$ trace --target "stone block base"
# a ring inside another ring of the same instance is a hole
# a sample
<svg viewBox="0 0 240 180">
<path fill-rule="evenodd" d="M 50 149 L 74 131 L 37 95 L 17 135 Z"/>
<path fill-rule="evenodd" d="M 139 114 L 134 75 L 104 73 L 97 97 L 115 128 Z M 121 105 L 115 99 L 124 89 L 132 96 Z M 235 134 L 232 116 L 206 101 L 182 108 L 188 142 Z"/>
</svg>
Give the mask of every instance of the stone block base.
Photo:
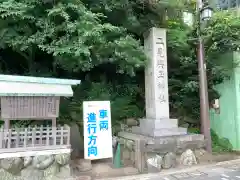
<svg viewBox="0 0 240 180">
<path fill-rule="evenodd" d="M 177 128 L 178 126 L 178 119 L 169 119 L 166 118 L 162 119 L 142 119 L 138 120 L 140 121 L 140 126 L 141 128 L 154 129 L 171 128 Z"/>
<path fill-rule="evenodd" d="M 195 159 L 190 151 L 194 151 L 198 149 L 201 149 L 205 147 L 205 143 L 204 136 L 200 134 L 192 134 L 173 136 L 153 137 L 145 136 L 137 134 L 125 132 L 120 132 L 118 135 L 120 139 L 121 149 L 121 155 L 123 164 L 129 163 L 125 165 L 134 165 L 141 173 L 146 171 L 147 166 L 150 166 L 147 164 L 148 160 L 153 162 L 150 163 L 162 162 L 161 168 L 174 167 L 174 164 L 176 156 L 185 156 L 190 158 L 192 163 L 195 164 Z M 164 162 L 169 162 L 169 158 L 173 162 L 169 165 Z M 184 159 L 183 159 L 184 162 L 189 162 Z"/>
<path fill-rule="evenodd" d="M 186 135 L 187 133 L 187 128 L 184 128 L 178 127 L 178 120 L 176 119 L 141 119 L 140 121 L 140 125 L 139 127 L 137 126 L 132 127 L 132 133 L 138 134 L 155 137 L 169 136 L 174 135 Z"/>
<path fill-rule="evenodd" d="M 172 136 L 181 135 L 186 135 L 187 133 L 187 128 L 178 127 L 176 128 L 168 128 L 154 129 L 150 129 L 144 128 L 146 129 L 139 127 L 132 127 L 132 133 L 144 135 L 154 137 L 159 137 L 170 136 L 174 135 Z"/>
<path fill-rule="evenodd" d="M 28 157 L 17 157 L 7 158 L 1 159 L 0 180 L 62 180 L 67 179 L 71 177 L 71 173 L 69 164 L 70 158 L 70 154 L 66 153 L 68 154 L 45 155 L 40 155 Z"/>
</svg>

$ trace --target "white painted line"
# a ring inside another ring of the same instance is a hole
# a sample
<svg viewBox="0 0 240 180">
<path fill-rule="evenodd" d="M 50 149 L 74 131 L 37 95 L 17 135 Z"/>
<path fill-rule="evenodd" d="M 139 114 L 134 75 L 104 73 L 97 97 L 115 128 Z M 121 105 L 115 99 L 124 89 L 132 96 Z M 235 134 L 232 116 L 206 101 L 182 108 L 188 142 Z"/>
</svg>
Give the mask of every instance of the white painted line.
<svg viewBox="0 0 240 180">
<path fill-rule="evenodd" d="M 240 176 L 234 176 L 239 179 L 240 179 Z"/>
<path fill-rule="evenodd" d="M 163 179 L 165 180 L 169 180 L 169 178 L 164 177 Z"/>
<path fill-rule="evenodd" d="M 228 177 L 230 176 L 223 174 L 221 174 L 221 176 L 229 178 Z"/>
<path fill-rule="evenodd" d="M 196 176 L 200 176 L 202 174 L 200 173 L 189 173 L 192 175 Z"/>
<path fill-rule="evenodd" d="M 225 178 L 221 178 L 221 180 L 230 180 L 226 178 Z"/>
<path fill-rule="evenodd" d="M 212 168 L 214 169 L 210 169 L 213 171 L 219 170 L 219 168 Z"/>
</svg>

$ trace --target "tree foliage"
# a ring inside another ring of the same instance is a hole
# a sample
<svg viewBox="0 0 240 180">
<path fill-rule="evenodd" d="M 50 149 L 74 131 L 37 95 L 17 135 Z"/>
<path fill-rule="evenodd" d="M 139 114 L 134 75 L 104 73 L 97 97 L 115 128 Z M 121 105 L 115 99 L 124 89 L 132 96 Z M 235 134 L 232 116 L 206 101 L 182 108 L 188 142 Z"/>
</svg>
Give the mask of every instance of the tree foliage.
<svg viewBox="0 0 240 180">
<path fill-rule="evenodd" d="M 205 28 L 204 32 L 203 32 L 205 36 L 204 36 L 207 52 L 208 55 L 212 58 L 217 57 L 222 53 L 230 52 L 235 51 L 239 51 L 240 47 L 240 23 L 239 12 L 237 11 L 232 10 L 230 11 L 221 11 L 215 14 L 215 15 L 209 23 L 207 28 Z"/>
<path fill-rule="evenodd" d="M 98 65 L 111 62 L 116 65 L 117 71 L 134 75 L 135 69 L 144 66 L 146 58 L 138 41 L 134 39 L 131 35 L 126 34 L 126 28 L 118 27 L 106 22 L 101 22 L 104 18 L 103 14 L 90 12 L 81 1 L 65 0 L 67 1 L 53 1 L 47 2 L 34 0 L 17 2 L 13 0 L 3 1 L 0 6 L 2 29 L 1 27 L 2 47 L 6 46 L 18 51 L 31 63 L 35 58 L 35 54 L 37 50 L 44 52 L 53 56 L 55 66 L 59 65 L 66 70 L 76 72 L 80 70 L 87 71 Z"/>
<path fill-rule="evenodd" d="M 144 102 L 144 73 L 143 69 L 147 61 L 142 47 L 143 43 L 143 33 L 152 26 L 168 28 L 168 61 L 169 87 L 171 115 L 185 122 L 197 123 L 199 118 L 198 71 L 196 57 L 196 44 L 189 40 L 196 39 L 195 30 L 182 22 L 182 12 L 187 10 L 191 12 L 194 8 L 194 1 L 182 0 L 163 0 L 159 1 L 147 0 L 101 0 L 97 1 L 89 0 L 21 0 L 1 0 L 0 7 L 0 69 L 2 73 L 13 74 L 59 77 L 81 79 L 83 84 L 75 88 L 75 97 L 62 100 L 61 115 L 60 121 L 82 121 L 82 100 L 111 100 L 112 106 L 113 124 L 129 117 L 141 117 L 145 115 Z M 210 97 L 214 98 L 217 93 L 212 89 L 214 85 L 222 82 L 225 76 L 221 71 L 221 67 L 215 65 L 211 58 L 216 58 L 219 52 L 224 52 L 238 49 L 239 43 L 239 20 L 229 12 L 227 13 L 217 13 L 204 32 L 204 36 L 207 48 L 206 54 L 208 58 L 208 77 Z"/>
</svg>

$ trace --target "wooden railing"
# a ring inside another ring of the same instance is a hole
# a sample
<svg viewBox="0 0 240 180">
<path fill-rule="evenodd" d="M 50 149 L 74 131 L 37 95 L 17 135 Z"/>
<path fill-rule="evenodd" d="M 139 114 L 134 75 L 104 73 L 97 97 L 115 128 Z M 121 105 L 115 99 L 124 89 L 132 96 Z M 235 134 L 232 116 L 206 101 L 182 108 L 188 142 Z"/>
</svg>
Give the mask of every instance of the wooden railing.
<svg viewBox="0 0 240 180">
<path fill-rule="evenodd" d="M 54 150 L 62 148 L 70 148 L 70 127 L 65 125 L 65 126 L 52 127 L 46 126 L 47 127 L 42 126 L 38 126 L 23 128 L 14 128 L 6 130 L 6 129 L 1 128 L 0 131 L 0 153 L 9 152 L 27 151 L 36 150 Z"/>
</svg>

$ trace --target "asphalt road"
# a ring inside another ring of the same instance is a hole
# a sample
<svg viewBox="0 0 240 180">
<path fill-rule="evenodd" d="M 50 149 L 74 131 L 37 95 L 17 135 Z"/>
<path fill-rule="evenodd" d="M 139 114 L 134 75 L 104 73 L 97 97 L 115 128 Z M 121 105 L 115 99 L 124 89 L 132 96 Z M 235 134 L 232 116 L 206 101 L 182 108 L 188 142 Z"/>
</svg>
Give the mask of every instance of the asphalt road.
<svg viewBox="0 0 240 180">
<path fill-rule="evenodd" d="M 206 175 L 199 175 L 191 176 L 183 178 L 184 177 L 178 178 L 180 177 L 175 177 L 172 175 L 165 177 L 154 177 L 147 179 L 150 180 L 184 180 L 182 179 L 187 180 L 240 180 L 240 171 L 234 171 L 236 172 L 231 172 L 218 174 L 212 175 L 204 174 Z M 140 178 L 139 180 L 141 180 Z"/>
<path fill-rule="evenodd" d="M 233 161 L 229 161 L 229 163 L 227 162 L 209 166 L 202 166 L 198 168 L 193 169 L 189 168 L 184 169 L 176 172 L 174 171 L 170 173 L 163 173 L 147 174 L 131 176 L 110 178 L 106 178 L 103 180 L 240 180 L 240 160 L 235 160 Z"/>
<path fill-rule="evenodd" d="M 152 177 L 147 178 L 146 180 L 240 180 L 240 164 L 231 164 L 233 165 L 218 166 L 210 168 L 204 168 L 197 170 L 188 172 L 176 173 L 171 174 L 166 176 Z M 141 180 L 141 179 L 142 178 L 138 179 Z"/>
</svg>

